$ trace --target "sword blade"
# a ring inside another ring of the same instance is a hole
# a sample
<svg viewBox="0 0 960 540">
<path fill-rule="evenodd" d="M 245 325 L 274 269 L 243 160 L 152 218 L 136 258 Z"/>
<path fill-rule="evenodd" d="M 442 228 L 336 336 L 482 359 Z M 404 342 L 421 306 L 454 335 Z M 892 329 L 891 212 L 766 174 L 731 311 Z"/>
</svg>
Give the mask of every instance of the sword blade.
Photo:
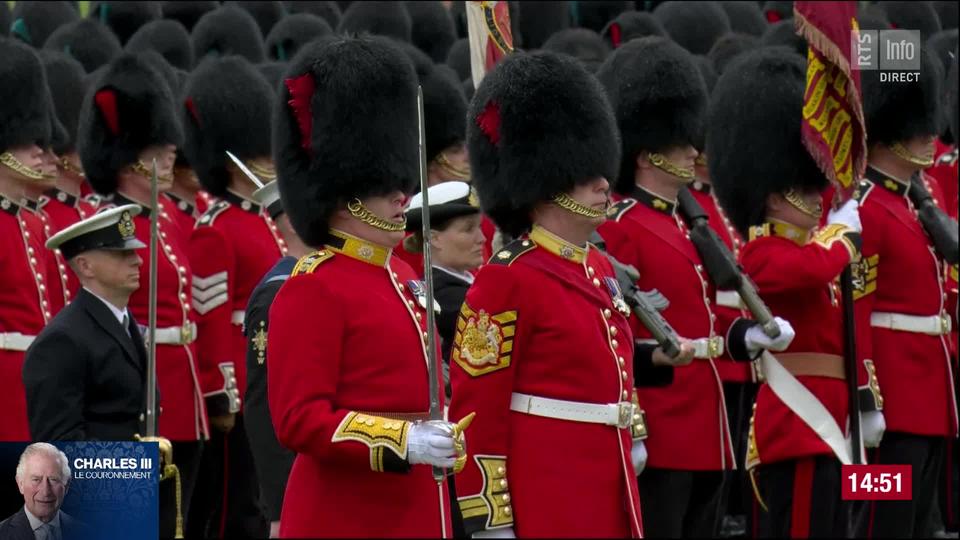
<svg viewBox="0 0 960 540">
<path fill-rule="evenodd" d="M 260 180 L 242 161 L 229 151 L 225 151 L 226 154 L 233 162 L 257 188 L 263 188 L 264 184 Z"/>
<path fill-rule="evenodd" d="M 157 301 L 157 284 L 159 221 L 160 214 L 158 185 L 157 162 L 155 157 L 152 162 L 151 187 L 150 241 L 149 246 L 150 253 L 149 272 L 148 307 L 148 321 L 147 394 L 147 409 L 145 415 L 146 420 L 145 433 L 147 437 L 153 437 L 157 435 L 156 396 L 156 351 Z"/>
</svg>

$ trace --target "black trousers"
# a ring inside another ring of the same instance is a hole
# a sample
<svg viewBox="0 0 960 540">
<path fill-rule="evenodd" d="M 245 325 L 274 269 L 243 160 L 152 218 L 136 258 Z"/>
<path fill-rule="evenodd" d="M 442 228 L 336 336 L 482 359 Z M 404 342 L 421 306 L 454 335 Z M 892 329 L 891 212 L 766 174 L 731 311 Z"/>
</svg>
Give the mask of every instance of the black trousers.
<svg viewBox="0 0 960 540">
<path fill-rule="evenodd" d="M 188 533 L 188 538 L 266 538 L 269 533 L 269 525 L 259 503 L 259 488 L 242 414 L 237 414 L 235 426 L 228 435 L 215 431 L 211 432 L 211 439 L 204 450 L 199 478 L 191 506 Z"/>
<path fill-rule="evenodd" d="M 184 522 L 184 532 L 187 532 L 187 518 L 200 467 L 202 450 L 204 443 L 200 441 L 172 441 L 173 459 L 179 470 L 181 481 L 181 511 Z M 159 514 L 159 529 L 161 538 L 171 538 L 175 537 L 176 517 L 176 500 L 175 481 L 171 478 L 161 482 L 159 492 L 160 505 Z"/>
<path fill-rule="evenodd" d="M 723 471 L 689 471 L 666 469 L 646 468 L 638 478 L 638 487 L 643 518 L 644 536 L 652 538 L 669 537 L 714 537 L 718 535 L 720 520 L 720 506 L 724 476 Z"/>
<path fill-rule="evenodd" d="M 937 502 L 937 493 L 945 452 L 945 438 L 931 437 L 893 432 L 886 432 L 878 449 L 867 453 L 871 464 L 909 464 L 912 468 L 912 499 L 905 501 L 872 501 L 864 506 L 865 515 L 861 517 L 858 536 L 865 538 L 896 538 L 929 537 L 934 533 L 931 515 Z"/>
<path fill-rule="evenodd" d="M 753 536 L 759 538 L 844 538 L 850 535 L 850 503 L 841 500 L 841 465 L 834 455 L 825 455 L 758 466 L 755 474 L 758 491 L 766 509 L 754 499 Z"/>
<path fill-rule="evenodd" d="M 746 473 L 745 460 L 749 427 L 749 422 L 758 387 L 757 383 L 723 382 L 725 401 L 737 469 L 724 472 L 726 476 L 721 501 L 721 515 L 749 515 L 751 507 L 752 493 L 749 479 Z"/>
</svg>

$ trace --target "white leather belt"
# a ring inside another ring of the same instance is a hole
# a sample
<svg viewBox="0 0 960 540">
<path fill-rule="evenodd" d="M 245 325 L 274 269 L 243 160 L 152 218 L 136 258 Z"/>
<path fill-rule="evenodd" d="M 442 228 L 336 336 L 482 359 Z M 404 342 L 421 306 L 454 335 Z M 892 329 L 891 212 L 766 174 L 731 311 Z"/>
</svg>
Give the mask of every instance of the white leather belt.
<svg viewBox="0 0 960 540">
<path fill-rule="evenodd" d="M 710 359 L 719 357 L 723 355 L 725 351 L 725 344 L 723 336 L 716 336 L 712 338 L 700 338 L 688 341 L 694 346 L 695 352 L 694 357 L 700 359 Z M 640 344 L 657 344 L 656 340 L 650 339 L 636 340 Z"/>
<path fill-rule="evenodd" d="M 741 300 L 740 296 L 736 291 L 728 290 L 718 290 L 716 293 L 716 304 L 725 307 L 735 309 L 744 309 L 744 305 Z"/>
<path fill-rule="evenodd" d="M 26 351 L 35 339 L 35 336 L 25 335 L 18 332 L 11 332 L 7 333 L 0 333 L 0 350 Z"/>
<path fill-rule="evenodd" d="M 231 313 L 231 323 L 235 325 L 242 325 L 244 321 L 245 315 L 244 311 L 237 310 Z"/>
<path fill-rule="evenodd" d="M 197 328 L 195 323 L 191 322 L 181 327 L 175 327 L 157 328 L 155 332 L 156 342 L 158 344 L 187 345 L 196 340 L 197 332 Z"/>
<path fill-rule="evenodd" d="M 614 426 L 624 429 L 629 428 L 632 424 L 635 405 L 631 402 L 623 402 L 608 404 L 584 403 L 547 398 L 518 393 L 512 393 L 510 407 L 512 411 L 538 416 L 577 422 L 592 423 Z"/>
<path fill-rule="evenodd" d="M 873 312 L 870 321 L 872 327 L 876 327 L 936 336 L 947 335 L 952 331 L 952 321 L 946 313 L 930 316 L 919 316 L 896 313 Z"/>
</svg>

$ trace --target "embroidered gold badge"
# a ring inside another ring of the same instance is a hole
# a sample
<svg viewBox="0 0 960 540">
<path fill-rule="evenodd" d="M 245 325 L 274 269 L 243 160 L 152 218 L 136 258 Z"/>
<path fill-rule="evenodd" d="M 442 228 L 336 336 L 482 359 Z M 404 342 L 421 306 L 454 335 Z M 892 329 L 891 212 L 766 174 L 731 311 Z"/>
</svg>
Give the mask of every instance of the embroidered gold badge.
<svg viewBox="0 0 960 540">
<path fill-rule="evenodd" d="M 125 239 L 133 236 L 135 232 L 135 226 L 130 214 L 131 213 L 124 211 L 121 216 L 118 227 L 121 237 Z"/>
<path fill-rule="evenodd" d="M 503 312 L 492 316 L 482 309 L 477 314 L 464 302 L 458 321 L 458 331 L 454 341 L 453 360 L 472 376 L 478 376 L 508 367 L 510 364 L 516 320 L 516 311 Z"/>
<path fill-rule="evenodd" d="M 258 365 L 263 365 L 265 361 L 265 357 L 267 342 L 267 333 L 265 329 L 265 322 L 260 320 L 260 326 L 253 337 L 252 343 L 257 355 L 257 359 Z"/>
</svg>

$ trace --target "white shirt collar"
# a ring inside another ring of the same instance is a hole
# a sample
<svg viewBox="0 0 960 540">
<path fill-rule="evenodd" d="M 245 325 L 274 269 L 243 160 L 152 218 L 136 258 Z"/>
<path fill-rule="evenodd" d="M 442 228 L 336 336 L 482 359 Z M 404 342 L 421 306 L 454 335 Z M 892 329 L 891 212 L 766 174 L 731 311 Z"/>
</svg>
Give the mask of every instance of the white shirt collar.
<svg viewBox="0 0 960 540">
<path fill-rule="evenodd" d="M 127 308 L 121 309 L 115 306 L 110 302 L 95 293 L 88 288 L 84 287 L 85 290 L 97 298 L 104 303 L 117 319 L 119 323 L 123 326 L 124 324 L 123 320 L 125 315 L 128 313 Z"/>
<path fill-rule="evenodd" d="M 466 282 L 468 284 L 473 284 L 475 278 L 472 274 L 468 273 L 463 273 L 452 270 L 441 266 L 433 265 L 434 269 L 440 270 L 447 274 Z"/>
<path fill-rule="evenodd" d="M 38 518 L 32 514 L 26 506 L 24 506 L 24 511 L 30 524 L 32 531 L 35 531 L 41 527 L 44 523 Z M 59 529 L 61 525 L 60 522 L 60 510 L 58 510 L 54 517 L 48 524 L 54 527 Z"/>
</svg>

